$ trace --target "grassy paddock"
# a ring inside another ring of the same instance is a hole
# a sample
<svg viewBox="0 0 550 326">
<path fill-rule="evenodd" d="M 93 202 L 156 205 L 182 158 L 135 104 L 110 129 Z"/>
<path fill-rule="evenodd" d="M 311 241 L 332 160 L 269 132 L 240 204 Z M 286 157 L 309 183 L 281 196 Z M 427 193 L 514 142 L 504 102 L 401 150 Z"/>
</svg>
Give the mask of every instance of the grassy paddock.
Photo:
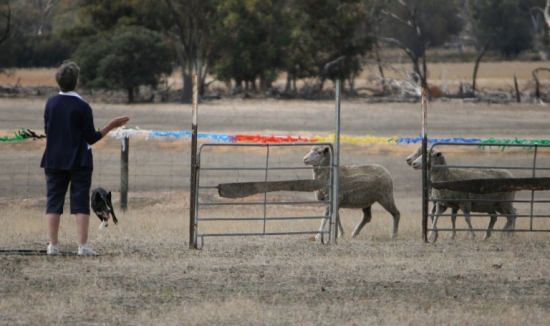
<svg viewBox="0 0 550 326">
<path fill-rule="evenodd" d="M 203 250 L 188 250 L 188 193 L 163 193 L 158 198 L 171 198 L 139 209 L 116 213 L 121 223 L 102 231 L 96 230 L 100 220 L 92 217 L 89 242 L 103 255 L 99 258 L 24 256 L 0 255 L 0 323 L 5 324 L 79 324 L 83 325 L 126 324 L 144 325 L 153 324 L 179 325 L 208 324 L 363 324 L 434 325 L 543 324 L 550 318 L 550 265 L 547 235 L 540 234 L 516 234 L 509 238 L 497 233 L 485 243 L 479 231 L 475 240 L 469 240 L 466 233 L 461 233 L 452 242 L 443 231 L 437 244 L 423 244 L 420 239 L 420 211 L 403 211 L 398 240 L 390 241 L 391 216 L 377 205 L 373 209 L 373 219 L 356 239 L 345 237 L 335 246 L 322 245 L 308 240 L 308 236 L 207 238 Z M 0 247 L 44 249 L 47 244 L 42 207 L 43 199 L 13 201 L 9 210 L 4 210 L 0 232 Z M 74 219 L 63 215 L 60 233 L 61 250 L 76 251 Z M 342 210 L 344 227 L 348 236 L 360 218 L 358 211 Z M 233 216 L 238 211 L 226 209 L 212 213 L 222 216 Z M 249 224 L 233 225 L 231 232 L 247 231 Z M 480 217 L 474 224 L 481 228 L 488 220 Z M 317 228 L 318 221 L 299 226 Z M 312 213 L 319 213 L 319 208 L 311 208 Z M 464 227 L 463 219 L 459 218 L 458 225 Z M 446 227 L 444 219 L 439 227 Z"/>
<path fill-rule="evenodd" d="M 56 324 L 67 325 L 194 325 L 198 324 L 331 325 L 387 325 L 544 325 L 550 320 L 550 244 L 547 233 L 518 233 L 509 238 L 497 232 L 486 242 L 481 231 L 473 241 L 462 231 L 452 241 L 444 231 L 436 244 L 423 244 L 420 238 L 420 173 L 405 165 L 405 159 L 417 145 L 342 145 L 341 164 L 379 163 L 388 168 L 393 176 L 396 202 L 402 216 L 397 240 L 390 240 L 392 217 L 378 205 L 373 206 L 373 219 L 354 240 L 348 238 L 361 217 L 359 211 L 341 210 L 346 236 L 334 247 L 309 241 L 309 236 L 207 238 L 203 250 L 188 250 L 189 197 L 187 192 L 189 176 L 189 141 L 153 139 L 146 141 L 136 136 L 131 140 L 131 189 L 127 213 L 116 211 L 121 223 L 99 232 L 99 219 L 91 217 L 90 244 L 103 255 L 99 258 L 0 255 L 0 325 Z M 0 150 L 2 162 L 0 248 L 46 249 L 47 241 L 44 214 L 44 175 L 38 167 L 44 141 L 5 142 Z M 333 101 L 223 101 L 201 103 L 201 131 L 216 132 L 306 135 L 329 134 L 333 126 Z M 456 102 L 430 102 L 430 137 L 548 138 L 547 111 L 544 106 L 524 104 L 493 105 Z M 351 100 L 343 105 L 342 131 L 348 135 L 417 136 L 420 126 L 418 104 L 369 105 Z M 113 115 L 131 114 L 133 127 L 160 130 L 189 129 L 191 114 L 188 106 L 162 104 L 116 105 L 99 103 L 93 107 L 98 126 L 106 124 Z M 448 162 L 462 164 L 515 166 L 532 164 L 532 152 L 522 149 L 444 148 Z M 0 101 L 2 135 L 9 135 L 22 126 L 40 131 L 44 99 L 7 99 Z M 94 184 L 117 190 L 118 184 L 120 141 L 107 138 L 94 146 Z M 236 151 L 227 157 L 216 154 L 209 163 L 221 162 L 236 166 L 264 162 L 264 155 Z M 61 250 L 77 250 L 73 216 L 62 217 L 60 237 Z M 206 216 L 238 216 L 259 215 L 251 207 L 237 206 L 205 209 Z M 200 224 L 203 231 L 245 231 L 258 226 L 251 223 Z M 274 156 L 274 166 L 300 164 L 306 149 Z M 272 224 L 272 229 L 318 229 L 319 221 Z M 211 182 L 242 182 L 244 176 L 232 172 Z M 293 208 L 296 214 L 321 214 L 322 207 Z M 547 167 L 548 151 L 539 150 L 537 166 Z M 474 227 L 484 229 L 489 217 L 474 217 Z M 440 229 L 450 227 L 448 216 L 439 222 Z M 527 203 L 517 207 L 521 215 L 529 212 Z M 538 214 L 548 212 L 547 206 L 536 206 Z M 21 196 L 13 196 L 15 186 L 23 188 Z M 464 218 L 458 217 L 457 227 L 465 229 Z M 506 219 L 500 217 L 495 227 L 501 229 Z M 517 177 L 530 175 L 530 171 L 517 171 Z M 550 228 L 546 223 L 538 221 L 537 228 Z M 526 228 L 527 220 L 520 220 L 517 227 Z M 118 193 L 113 198 L 118 208 Z M 541 192 L 539 200 L 549 196 Z M 307 172 L 300 179 L 311 178 Z M 531 195 L 523 191 L 522 199 Z M 542 170 L 537 176 L 548 176 Z"/>
</svg>

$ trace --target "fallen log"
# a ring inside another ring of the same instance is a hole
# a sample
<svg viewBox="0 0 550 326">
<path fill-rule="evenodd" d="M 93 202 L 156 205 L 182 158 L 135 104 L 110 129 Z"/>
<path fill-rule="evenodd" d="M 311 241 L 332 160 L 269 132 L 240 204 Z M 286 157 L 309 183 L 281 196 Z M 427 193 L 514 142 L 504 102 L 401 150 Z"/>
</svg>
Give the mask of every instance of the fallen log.
<svg viewBox="0 0 550 326">
<path fill-rule="evenodd" d="M 515 178 L 493 179 L 474 179 L 454 181 L 432 182 L 432 187 L 436 189 L 445 189 L 453 191 L 457 191 L 480 194 L 502 192 L 507 192 L 527 190 L 535 191 L 550 190 L 550 178 L 546 177 L 541 178 Z"/>
<path fill-rule="evenodd" d="M 279 191 L 292 191 L 313 192 L 329 184 L 329 182 L 325 180 L 291 180 L 287 181 L 279 181 L 257 182 L 229 183 L 217 185 L 219 197 L 230 198 L 241 198 L 260 193 Z"/>
</svg>

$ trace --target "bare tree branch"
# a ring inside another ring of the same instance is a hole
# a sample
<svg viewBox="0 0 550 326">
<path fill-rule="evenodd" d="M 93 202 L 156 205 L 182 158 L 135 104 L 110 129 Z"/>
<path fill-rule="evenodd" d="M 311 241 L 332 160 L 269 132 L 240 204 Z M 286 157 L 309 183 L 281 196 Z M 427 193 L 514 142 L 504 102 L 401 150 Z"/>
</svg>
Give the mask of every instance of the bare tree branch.
<svg viewBox="0 0 550 326">
<path fill-rule="evenodd" d="M 401 18 L 393 13 L 391 12 L 385 11 L 387 10 L 382 10 L 381 13 L 382 13 L 389 16 L 393 18 L 399 22 L 406 25 L 410 27 L 412 27 L 412 25 L 410 21 L 406 21 Z"/>
<path fill-rule="evenodd" d="M 42 35 L 46 19 L 51 10 L 61 1 L 59 0 L 36 0 L 38 8 L 39 7 L 41 14 L 41 15 L 37 32 L 38 35 Z"/>
<path fill-rule="evenodd" d="M 396 45 L 403 50 L 404 50 L 409 57 L 414 60 L 416 59 L 416 56 L 412 50 L 408 48 L 404 45 L 398 40 L 394 38 L 392 38 L 380 37 L 380 39 L 389 43 Z"/>
<path fill-rule="evenodd" d="M 412 61 L 415 72 L 418 74 L 422 86 L 427 86 L 427 72 L 425 51 L 427 44 L 424 44 L 422 37 L 422 32 L 420 27 L 417 22 L 417 6 L 411 9 L 403 0 L 399 0 L 399 3 L 406 9 L 408 17 L 408 21 L 390 12 L 383 12 L 386 14 L 409 27 L 416 35 L 420 48 L 420 54 L 417 54 L 397 40 L 392 38 L 390 39 L 386 38 L 385 40 L 395 44 L 405 51 Z M 422 69 L 420 68 L 419 61 L 422 57 Z"/>
</svg>

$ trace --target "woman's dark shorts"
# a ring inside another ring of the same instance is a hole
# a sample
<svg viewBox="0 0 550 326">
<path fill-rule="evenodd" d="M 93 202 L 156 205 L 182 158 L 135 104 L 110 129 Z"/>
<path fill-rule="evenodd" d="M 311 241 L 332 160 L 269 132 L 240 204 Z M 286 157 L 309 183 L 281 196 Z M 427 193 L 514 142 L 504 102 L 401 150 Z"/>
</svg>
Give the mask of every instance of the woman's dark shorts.
<svg viewBox="0 0 550 326">
<path fill-rule="evenodd" d="M 64 202 L 68 187 L 70 182 L 70 213 L 75 214 L 79 213 L 84 214 L 90 214 L 90 192 L 93 168 L 86 167 L 78 170 L 71 170 L 45 169 L 47 189 L 47 205 L 46 214 L 51 213 L 63 214 L 63 210 Z"/>
</svg>

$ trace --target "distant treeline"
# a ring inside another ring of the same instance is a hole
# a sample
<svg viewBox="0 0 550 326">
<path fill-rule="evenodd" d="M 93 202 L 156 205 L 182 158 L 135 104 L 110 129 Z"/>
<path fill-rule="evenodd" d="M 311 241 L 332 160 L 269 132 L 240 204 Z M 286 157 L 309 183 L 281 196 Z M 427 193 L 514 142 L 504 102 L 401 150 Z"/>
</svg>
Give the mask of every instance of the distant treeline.
<svg viewBox="0 0 550 326">
<path fill-rule="evenodd" d="M 117 77 L 101 75 L 101 69 L 110 72 L 119 65 L 113 57 L 121 61 L 131 60 L 137 64 L 151 64 L 151 60 L 160 61 L 155 72 L 141 72 L 158 75 L 176 67 L 182 68 L 184 83 L 188 86 L 191 74 L 199 74 L 202 87 L 207 73 L 219 79 L 250 90 L 267 89 L 282 72 L 287 74 L 287 90 L 296 89 L 296 80 L 314 77 L 321 90 L 326 80 L 343 79 L 351 88 L 367 54 L 378 61 L 382 76 L 384 59 L 380 49 L 391 47 L 399 49 L 408 56 L 421 83 L 426 77 L 423 67 L 427 49 L 438 47 L 454 48 L 458 53 L 466 46 L 473 47 L 479 52 L 488 49 L 506 58 L 514 57 L 525 51 L 532 51 L 544 60 L 549 46 L 548 9 L 544 0 L 221 0 L 0 0 L 0 69 L 12 67 L 56 67 L 66 58 L 101 65 L 84 81 L 98 86 L 130 89 L 133 85 L 118 80 L 129 72 L 119 71 Z M 142 51 L 159 40 L 165 44 L 140 57 Z M 157 78 L 143 78 L 138 82 L 159 83 Z M 109 63 L 100 61 L 109 56 Z M 130 44 L 142 44 L 134 48 Z"/>
</svg>

